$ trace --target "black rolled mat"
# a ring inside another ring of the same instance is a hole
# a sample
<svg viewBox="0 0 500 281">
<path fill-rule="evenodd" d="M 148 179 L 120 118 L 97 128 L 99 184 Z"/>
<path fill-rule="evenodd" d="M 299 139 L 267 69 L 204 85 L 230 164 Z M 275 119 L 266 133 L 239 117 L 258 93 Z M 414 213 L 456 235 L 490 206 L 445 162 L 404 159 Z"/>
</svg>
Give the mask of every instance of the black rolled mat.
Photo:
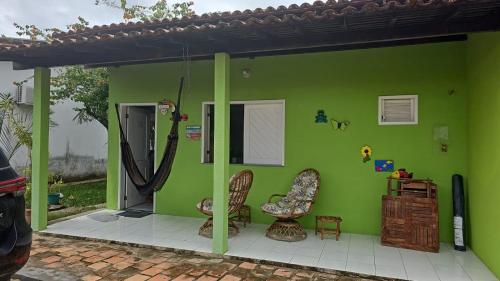
<svg viewBox="0 0 500 281">
<path fill-rule="evenodd" d="M 142 218 L 148 216 L 152 214 L 153 213 L 148 211 L 132 210 L 127 210 L 123 212 L 116 214 L 119 216 L 133 218 Z"/>
</svg>

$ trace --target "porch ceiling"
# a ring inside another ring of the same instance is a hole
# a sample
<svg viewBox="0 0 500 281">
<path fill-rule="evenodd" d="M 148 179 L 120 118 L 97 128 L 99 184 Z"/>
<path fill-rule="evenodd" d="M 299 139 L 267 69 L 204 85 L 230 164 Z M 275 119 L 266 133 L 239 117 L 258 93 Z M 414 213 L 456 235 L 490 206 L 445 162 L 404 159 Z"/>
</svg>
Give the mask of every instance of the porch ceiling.
<svg viewBox="0 0 500 281">
<path fill-rule="evenodd" d="M 0 44 L 0 61 L 14 61 L 17 69 L 31 68 L 37 66 L 57 66 L 82 64 L 89 66 L 102 66 L 180 60 L 184 57 L 187 45 L 192 59 L 202 59 L 211 58 L 216 52 L 226 52 L 235 57 L 250 57 L 264 55 L 299 53 L 330 50 L 338 50 L 456 40 L 464 40 L 467 32 L 500 30 L 500 0 L 330 0 L 326 2 L 319 1 L 312 4 L 292 5 L 288 7 L 271 8 L 210 14 L 173 20 L 114 24 L 55 34 L 52 42 L 22 42 L 18 44 Z"/>
</svg>

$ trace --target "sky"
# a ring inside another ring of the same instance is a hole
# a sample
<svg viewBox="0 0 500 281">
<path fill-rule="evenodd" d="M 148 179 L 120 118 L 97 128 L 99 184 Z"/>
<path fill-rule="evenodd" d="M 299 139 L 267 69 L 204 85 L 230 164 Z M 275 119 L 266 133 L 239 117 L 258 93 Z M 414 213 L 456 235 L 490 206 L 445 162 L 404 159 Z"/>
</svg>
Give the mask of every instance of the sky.
<svg viewBox="0 0 500 281">
<path fill-rule="evenodd" d="M 78 16 L 82 16 L 93 25 L 97 25 L 108 24 L 122 21 L 120 10 L 94 5 L 95 0 L 0 0 L 0 35 L 4 35 L 12 37 L 17 37 L 16 32 L 17 31 L 13 24 L 15 22 L 21 25 L 33 24 L 41 28 L 49 28 L 56 27 L 62 29 L 69 24 L 75 23 Z M 194 9 L 197 14 L 209 12 L 241 10 L 272 6 L 276 7 L 280 5 L 300 4 L 303 2 L 314 2 L 310 0 L 194 0 Z M 131 0 L 128 2 L 144 5 L 149 5 L 157 1 L 154 0 Z"/>
</svg>

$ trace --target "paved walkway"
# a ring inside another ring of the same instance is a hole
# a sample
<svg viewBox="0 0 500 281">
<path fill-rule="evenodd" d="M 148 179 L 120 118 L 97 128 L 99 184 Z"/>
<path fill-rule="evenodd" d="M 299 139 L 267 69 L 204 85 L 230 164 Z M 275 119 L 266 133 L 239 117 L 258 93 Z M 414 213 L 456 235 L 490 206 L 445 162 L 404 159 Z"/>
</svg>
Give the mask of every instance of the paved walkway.
<svg viewBox="0 0 500 281">
<path fill-rule="evenodd" d="M 273 240 L 266 237 L 268 225 L 254 223 L 241 228 L 238 235 L 229 239 L 229 250 L 226 254 L 230 257 L 270 261 L 331 270 L 355 272 L 362 274 L 413 280 L 438 281 L 499 281 L 472 251 L 463 252 L 455 251 L 450 243 L 442 243 L 439 254 L 382 246 L 378 236 L 343 233 L 338 242 L 332 237 L 322 240 L 311 230 L 306 230 L 309 236 L 305 240 L 291 243 Z M 117 215 L 120 211 L 102 210 L 94 213 L 83 215 L 51 225 L 42 233 L 46 233 L 106 241 L 116 241 L 123 243 L 139 244 L 145 246 L 187 250 L 211 254 L 211 240 L 198 235 L 199 228 L 207 219 L 153 214 L 142 218 L 130 218 Z"/>
<path fill-rule="evenodd" d="M 259 264 L 247 261 L 197 255 L 193 252 L 176 252 L 88 241 L 47 236 L 34 235 L 33 246 L 30 260 L 23 270 L 19 271 L 19 275 L 42 280 L 127 280 L 131 281 L 138 280 L 197 280 L 204 281 L 219 280 L 228 281 L 251 280 L 344 280 L 391 280 L 380 278 L 354 275 L 332 271 L 323 273 L 309 270 L 305 268 L 291 268 L 274 265 Z"/>
</svg>

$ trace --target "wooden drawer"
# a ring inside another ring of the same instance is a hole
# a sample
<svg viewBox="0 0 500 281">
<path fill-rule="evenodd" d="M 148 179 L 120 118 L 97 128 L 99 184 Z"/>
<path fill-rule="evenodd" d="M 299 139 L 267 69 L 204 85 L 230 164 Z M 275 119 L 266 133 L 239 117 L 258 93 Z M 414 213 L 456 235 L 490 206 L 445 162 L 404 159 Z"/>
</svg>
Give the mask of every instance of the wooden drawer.
<svg viewBox="0 0 500 281">
<path fill-rule="evenodd" d="M 424 251 L 439 252 L 439 238 L 438 215 L 437 200 L 433 198 L 423 198 L 400 196 L 389 196 L 383 196 L 382 209 L 382 232 L 381 236 L 382 244 L 385 245 Z"/>
</svg>

